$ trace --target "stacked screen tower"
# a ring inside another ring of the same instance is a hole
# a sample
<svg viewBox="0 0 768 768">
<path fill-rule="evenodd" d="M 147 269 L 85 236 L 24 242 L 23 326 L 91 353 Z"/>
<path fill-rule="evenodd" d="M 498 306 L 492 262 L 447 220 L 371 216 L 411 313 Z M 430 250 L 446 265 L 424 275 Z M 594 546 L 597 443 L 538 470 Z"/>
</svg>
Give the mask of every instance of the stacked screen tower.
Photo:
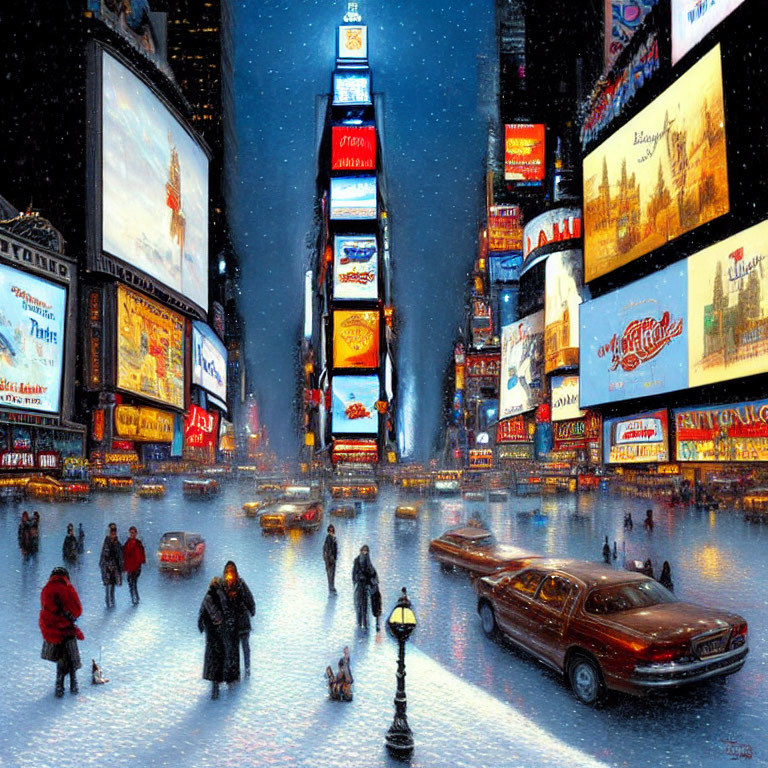
<svg viewBox="0 0 768 768">
<path fill-rule="evenodd" d="M 373 95 L 368 57 L 367 27 L 363 25 L 355 3 L 350 3 L 344 22 L 337 28 L 336 59 L 320 144 L 318 184 L 319 213 L 322 220 L 318 242 L 316 267 L 307 284 L 308 319 L 305 325 L 305 367 L 308 406 L 305 417 L 306 446 L 330 456 L 332 463 L 375 464 L 396 461 L 395 423 L 394 316 L 391 297 L 390 238 L 385 185 L 381 164 L 380 124 L 376 108 L 382 97 Z"/>
</svg>

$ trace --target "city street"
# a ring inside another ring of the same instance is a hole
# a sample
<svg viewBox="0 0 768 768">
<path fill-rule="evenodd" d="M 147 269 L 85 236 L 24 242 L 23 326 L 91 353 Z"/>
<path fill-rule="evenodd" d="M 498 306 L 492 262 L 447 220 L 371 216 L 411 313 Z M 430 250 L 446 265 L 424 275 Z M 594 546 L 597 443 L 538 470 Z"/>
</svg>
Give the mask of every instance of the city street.
<svg viewBox="0 0 768 768">
<path fill-rule="evenodd" d="M 330 503 L 320 532 L 264 537 L 257 520 L 244 517 L 241 504 L 255 497 L 244 484 L 225 484 L 218 499 L 195 502 L 182 498 L 180 480 L 172 479 L 165 499 L 101 493 L 82 504 L 7 505 L 0 509 L 1 610 L 10 626 L 0 640 L 6 670 L 0 704 L 0 766 L 27 767 L 172 765 L 379 766 L 394 764 L 384 749 L 384 736 L 392 720 L 397 646 L 384 632 L 356 630 L 350 576 L 353 558 L 365 542 L 380 576 L 385 617 L 405 584 L 419 621 L 406 653 L 408 716 L 415 738 L 414 767 L 463 766 L 719 766 L 751 755 L 750 765 L 768 765 L 764 728 L 768 699 L 768 599 L 762 586 L 768 577 L 768 527 L 745 523 L 739 513 L 698 511 L 605 494 L 511 497 L 507 503 L 469 503 L 448 496 L 424 507 L 417 521 L 395 520 L 396 493 L 388 487 L 354 519 L 334 519 L 340 548 L 336 596 L 329 599 L 320 551 Z M 472 509 L 480 509 L 498 538 L 536 551 L 599 560 L 604 535 L 626 546 L 627 559 L 652 558 L 656 570 L 668 559 L 679 598 L 736 611 L 749 621 L 751 651 L 744 670 L 728 679 L 646 701 L 615 695 L 596 711 L 579 704 L 563 680 L 523 654 L 483 635 L 467 575 L 443 572 L 427 552 L 430 539 L 467 518 Z M 252 635 L 252 678 L 223 689 L 220 701 L 210 701 L 210 684 L 201 678 L 204 641 L 195 624 L 207 583 L 232 558 L 255 596 L 256 610 Z M 71 577 L 83 601 L 80 694 L 54 698 L 54 665 L 40 659 L 39 594 L 52 568 L 61 563 L 61 545 L 68 522 L 85 525 L 87 551 Z M 139 581 L 141 605 L 132 607 L 125 582 L 117 591 L 115 610 L 106 610 L 97 559 L 108 522 L 115 520 L 122 542 L 131 523 L 137 526 L 149 558 Z M 176 530 L 200 532 L 208 546 L 202 570 L 188 578 L 161 575 L 154 555 L 161 533 Z M 328 664 L 334 666 L 348 644 L 355 683 L 353 703 L 329 702 L 323 673 Z M 41 513 L 41 547 L 38 555 L 24 562 L 16 542 L 16 528 L 22 508 Z M 90 686 L 90 658 L 100 660 L 108 685 Z M 640 524 L 647 507 L 654 507 L 655 530 L 648 534 Z M 621 518 L 631 509 L 636 527 L 625 536 Z"/>
</svg>

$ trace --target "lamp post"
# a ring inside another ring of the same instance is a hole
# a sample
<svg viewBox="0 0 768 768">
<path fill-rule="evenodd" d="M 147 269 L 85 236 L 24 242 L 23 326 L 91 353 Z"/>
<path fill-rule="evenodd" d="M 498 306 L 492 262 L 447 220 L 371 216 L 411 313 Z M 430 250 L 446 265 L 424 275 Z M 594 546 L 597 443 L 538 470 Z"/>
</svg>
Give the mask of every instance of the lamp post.
<svg viewBox="0 0 768 768">
<path fill-rule="evenodd" d="M 397 676 L 397 689 L 394 701 L 395 713 L 393 722 L 387 733 L 386 740 L 386 747 L 397 757 L 408 757 L 413 750 L 414 745 L 412 732 L 408 724 L 406 713 L 407 704 L 405 690 L 405 643 L 416 626 L 416 618 L 407 595 L 405 586 L 387 621 L 387 630 L 398 642 L 399 646 Z"/>
</svg>

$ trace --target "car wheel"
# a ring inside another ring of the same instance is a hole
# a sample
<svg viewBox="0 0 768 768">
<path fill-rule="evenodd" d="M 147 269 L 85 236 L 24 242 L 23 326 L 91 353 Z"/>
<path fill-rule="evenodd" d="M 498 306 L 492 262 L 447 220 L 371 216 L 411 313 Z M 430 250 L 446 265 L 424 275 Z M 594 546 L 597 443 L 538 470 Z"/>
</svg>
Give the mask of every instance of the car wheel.
<svg viewBox="0 0 768 768">
<path fill-rule="evenodd" d="M 490 637 L 495 635 L 497 631 L 497 627 L 494 610 L 489 602 L 483 602 L 480 608 L 481 625 L 485 634 Z"/>
<path fill-rule="evenodd" d="M 583 655 L 576 655 L 569 665 L 569 678 L 573 692 L 579 701 L 589 706 L 597 705 L 603 694 L 603 685 L 599 666 L 593 659 Z"/>
</svg>

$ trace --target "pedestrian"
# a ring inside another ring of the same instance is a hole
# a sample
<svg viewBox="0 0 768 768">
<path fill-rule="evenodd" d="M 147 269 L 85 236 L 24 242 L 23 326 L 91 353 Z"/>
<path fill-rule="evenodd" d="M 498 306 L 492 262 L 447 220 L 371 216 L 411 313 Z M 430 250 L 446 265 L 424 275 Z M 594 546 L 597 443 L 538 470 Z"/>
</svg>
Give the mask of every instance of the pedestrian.
<svg viewBox="0 0 768 768">
<path fill-rule="evenodd" d="M 251 630 L 251 624 L 250 617 L 255 616 L 255 603 L 251 592 L 245 581 L 239 575 L 234 561 L 229 561 L 225 564 L 223 585 L 231 611 L 234 615 L 236 627 L 236 636 L 234 642 L 234 651 L 238 658 L 238 678 L 239 676 L 239 650 L 238 643 L 242 645 L 245 676 L 250 678 L 250 652 L 249 637 Z"/>
<path fill-rule="evenodd" d="M 627 512 L 624 517 L 624 528 L 631 530 L 633 529 L 633 522 L 631 512 Z"/>
<path fill-rule="evenodd" d="M 82 613 L 82 606 L 77 592 L 70 581 L 68 571 L 61 566 L 53 569 L 49 578 L 41 593 L 41 608 L 39 616 L 39 624 L 43 638 L 41 658 L 57 663 L 55 694 L 59 698 L 64 695 L 64 683 L 67 673 L 70 677 L 70 693 L 78 694 L 76 671 L 82 666 L 77 641 L 85 638 L 75 623 Z"/>
<path fill-rule="evenodd" d="M 349 650 L 348 646 L 345 646 L 343 657 L 339 659 L 338 666 L 338 670 L 335 676 L 330 666 L 326 667 L 326 676 L 328 680 L 329 690 L 329 695 L 332 700 L 344 701 L 348 702 L 353 700 L 352 687 L 353 680 L 351 669 Z"/>
<path fill-rule="evenodd" d="M 103 583 L 105 587 L 105 597 L 107 609 L 115 606 L 114 594 L 116 585 L 120 586 L 122 582 L 122 572 L 124 568 L 122 547 L 117 536 L 117 527 L 114 522 L 109 524 L 108 533 L 104 540 L 99 562 Z"/>
<path fill-rule="evenodd" d="M 355 559 L 353 564 L 352 579 L 355 586 L 354 597 L 356 612 L 357 623 L 360 628 L 368 629 L 368 597 L 372 579 L 376 573 L 369 556 L 369 546 L 363 545 L 360 550 L 359 554 Z"/>
<path fill-rule="evenodd" d="M 142 541 L 137 538 L 137 528 L 134 526 L 129 526 L 129 537 L 125 542 L 123 546 L 123 563 L 129 588 L 131 599 L 133 605 L 138 605 L 140 600 L 137 587 L 138 579 L 141 573 L 141 567 L 146 561 L 145 550 Z"/>
<path fill-rule="evenodd" d="M 22 553 L 26 558 L 30 553 L 30 533 L 31 523 L 28 512 L 25 509 L 22 513 L 20 522 L 17 533 L 18 543 Z"/>
<path fill-rule="evenodd" d="M 212 699 L 219 699 L 219 684 L 224 681 L 224 644 L 223 635 L 224 613 L 222 605 L 226 599 L 221 588 L 219 577 L 213 577 L 200 608 L 198 618 L 198 628 L 201 633 L 205 632 L 205 646 L 203 672 L 203 679 L 212 681 Z"/>
<path fill-rule="evenodd" d="M 77 540 L 74 534 L 74 527 L 72 523 L 69 523 L 67 527 L 67 534 L 63 542 L 62 549 L 62 557 L 64 561 L 73 564 L 77 562 L 78 556 L 78 545 Z"/>
<path fill-rule="evenodd" d="M 34 511 L 30 525 L 29 532 L 29 551 L 33 554 L 37 553 L 39 549 L 39 539 L 40 515 L 38 511 Z"/>
<path fill-rule="evenodd" d="M 613 545 L 613 560 L 616 560 L 618 557 L 617 543 L 615 539 Z"/>
<path fill-rule="evenodd" d="M 371 611 L 376 620 L 376 632 L 380 632 L 380 619 L 382 611 L 382 597 L 379 588 L 378 576 L 374 567 L 373 569 L 373 576 L 371 580 L 371 584 L 369 589 L 371 602 Z"/>
<path fill-rule="evenodd" d="M 84 551 L 84 547 L 85 535 L 82 523 L 79 523 L 78 530 L 78 553 L 83 555 Z"/>
<path fill-rule="evenodd" d="M 674 585 L 671 579 L 671 570 L 670 565 L 668 561 L 664 561 L 661 573 L 658 580 L 660 584 L 669 590 L 670 592 L 674 592 Z"/>
<path fill-rule="evenodd" d="M 611 564 L 611 551 L 610 546 L 608 542 L 608 537 L 606 534 L 604 544 L 602 550 L 603 559 L 606 564 Z"/>
<path fill-rule="evenodd" d="M 649 577 L 653 578 L 653 571 L 652 562 L 649 557 L 644 563 L 641 572 Z"/>
<path fill-rule="evenodd" d="M 334 526 L 332 524 L 327 527 L 327 535 L 324 542 L 322 553 L 327 577 L 329 593 L 336 594 L 337 591 L 334 584 L 338 549 Z"/>
<path fill-rule="evenodd" d="M 644 526 L 645 530 L 652 531 L 654 527 L 653 514 L 652 509 L 646 509 L 646 517 L 644 521 Z"/>
</svg>

